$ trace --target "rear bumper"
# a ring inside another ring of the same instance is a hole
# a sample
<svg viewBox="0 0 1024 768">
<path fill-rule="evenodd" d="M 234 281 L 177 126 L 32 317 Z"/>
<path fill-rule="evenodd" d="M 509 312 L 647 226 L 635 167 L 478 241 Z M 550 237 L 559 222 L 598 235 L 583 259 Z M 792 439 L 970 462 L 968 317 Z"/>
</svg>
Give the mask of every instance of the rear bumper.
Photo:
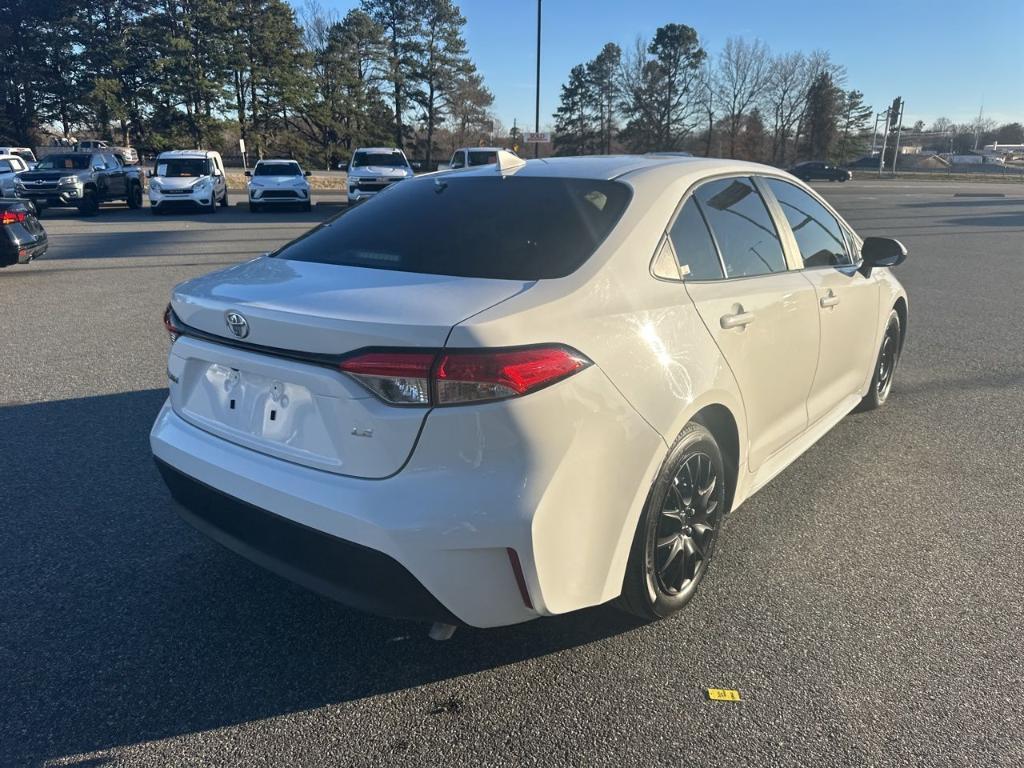
<svg viewBox="0 0 1024 768">
<path fill-rule="evenodd" d="M 522 398 L 463 408 L 439 408 L 429 412 L 406 464 L 392 475 L 378 479 L 359 478 L 305 466 L 218 437 L 179 417 L 167 402 L 150 432 L 153 455 L 180 475 L 215 490 L 226 506 L 239 503 L 292 522 L 328 538 L 316 548 L 343 553 L 351 544 L 373 552 L 376 563 L 386 558 L 399 566 L 394 584 L 409 584 L 407 574 L 460 622 L 479 627 L 503 626 L 602 603 L 619 595 L 638 517 L 667 445 L 622 397 L 596 365 L 560 383 Z M 278 538 L 268 537 L 265 546 L 232 547 L 244 555 L 313 588 L 368 610 L 417 618 L 436 617 L 434 609 L 394 610 L 360 597 L 366 587 L 352 588 L 352 580 L 325 580 L 315 568 L 316 583 L 308 582 L 307 569 L 290 554 L 265 549 L 278 546 Z M 213 538 L 243 538 L 215 520 Z M 517 575 L 509 549 L 514 551 L 521 569 Z"/>
<path fill-rule="evenodd" d="M 157 458 L 156 464 L 175 501 L 178 512 L 187 522 L 212 539 L 263 567 L 311 590 L 358 609 L 382 615 L 425 621 L 457 622 L 456 618 L 435 599 L 411 573 L 392 558 L 377 551 L 330 535 L 227 495 L 181 472 Z"/>
</svg>

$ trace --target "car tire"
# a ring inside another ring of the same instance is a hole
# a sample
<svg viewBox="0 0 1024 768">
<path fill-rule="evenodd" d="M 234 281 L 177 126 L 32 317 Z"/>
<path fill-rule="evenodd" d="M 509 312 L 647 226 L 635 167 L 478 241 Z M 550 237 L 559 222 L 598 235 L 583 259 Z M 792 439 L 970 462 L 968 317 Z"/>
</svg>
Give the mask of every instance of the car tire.
<svg viewBox="0 0 1024 768">
<path fill-rule="evenodd" d="M 635 533 L 618 607 L 646 621 L 663 619 L 679 611 L 693 598 L 710 565 L 726 511 L 726 473 L 720 449 L 712 434 L 702 425 L 690 422 L 683 430 L 674 443 L 653 484 Z"/>
<path fill-rule="evenodd" d="M 891 391 L 902 348 L 902 327 L 898 313 L 893 308 L 888 318 L 877 358 L 876 358 L 871 382 L 869 390 L 856 409 L 863 412 L 874 410 L 885 404 Z"/>
<path fill-rule="evenodd" d="M 211 201 L 208 207 L 207 206 L 204 213 L 211 214 L 217 214 L 217 201 L 215 195 L 211 196 Z"/>
<path fill-rule="evenodd" d="M 99 210 L 99 197 L 95 190 L 86 190 L 81 200 L 77 205 L 78 212 L 85 216 L 94 216 L 98 214 Z"/>
<path fill-rule="evenodd" d="M 221 207 L 228 208 L 230 204 L 227 189 L 225 192 L 220 202 Z"/>
<path fill-rule="evenodd" d="M 261 209 L 259 203 L 250 202 L 249 209 L 251 213 L 258 213 Z"/>
<path fill-rule="evenodd" d="M 142 207 L 143 203 L 143 194 L 141 184 L 136 183 L 132 183 L 129 188 L 126 200 L 127 204 L 130 209 L 137 209 Z"/>
<path fill-rule="evenodd" d="M 308 201 L 304 203 L 302 207 L 302 211 L 307 212 L 311 212 L 312 208 L 312 204 L 311 201 Z"/>
</svg>

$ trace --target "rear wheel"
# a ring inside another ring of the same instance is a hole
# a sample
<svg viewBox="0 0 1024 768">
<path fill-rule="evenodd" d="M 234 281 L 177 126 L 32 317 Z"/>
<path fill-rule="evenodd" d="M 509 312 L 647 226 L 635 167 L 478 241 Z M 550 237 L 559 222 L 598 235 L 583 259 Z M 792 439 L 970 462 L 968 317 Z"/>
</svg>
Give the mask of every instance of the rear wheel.
<svg viewBox="0 0 1024 768">
<path fill-rule="evenodd" d="M 712 559 L 725 512 L 726 478 L 720 449 L 711 433 L 703 426 L 691 422 L 678 437 L 651 490 L 635 535 L 619 604 L 627 611 L 646 620 L 660 619 L 677 612 L 691 600 L 706 574 Z"/>
<path fill-rule="evenodd" d="M 876 409 L 884 405 L 891 391 L 892 386 L 901 351 L 902 339 L 902 329 L 898 313 L 893 309 L 889 316 L 876 362 L 869 391 L 858 406 L 858 410 L 867 411 Z"/>
</svg>

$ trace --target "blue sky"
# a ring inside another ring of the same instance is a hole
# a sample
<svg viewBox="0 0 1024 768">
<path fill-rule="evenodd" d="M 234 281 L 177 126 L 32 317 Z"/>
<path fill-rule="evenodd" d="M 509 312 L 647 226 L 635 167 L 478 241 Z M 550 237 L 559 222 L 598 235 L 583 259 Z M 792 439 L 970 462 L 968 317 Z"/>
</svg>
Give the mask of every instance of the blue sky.
<svg viewBox="0 0 1024 768">
<path fill-rule="evenodd" d="M 985 115 L 1000 121 L 1024 121 L 1024 2 L 1020 0 L 987 0 L 973 4 L 915 0 L 810 1 L 720 0 L 699 2 L 679 0 L 544 0 L 541 81 L 541 124 L 549 124 L 570 67 L 593 57 L 607 41 L 628 47 L 638 35 L 651 36 L 657 27 L 670 21 L 694 26 L 709 52 L 716 53 L 729 35 L 763 39 L 773 51 L 825 49 L 848 70 L 847 87 L 864 91 L 867 101 L 879 110 L 899 94 L 905 99 L 905 123 L 945 116 L 959 122 L 975 118 L 983 101 Z M 531 0 L 456 0 L 468 21 L 465 32 L 471 55 L 495 96 L 494 113 L 508 127 L 515 119 L 532 127 L 534 111 L 535 3 Z M 349 0 L 321 0 L 324 6 L 342 13 L 359 3 Z"/>
</svg>

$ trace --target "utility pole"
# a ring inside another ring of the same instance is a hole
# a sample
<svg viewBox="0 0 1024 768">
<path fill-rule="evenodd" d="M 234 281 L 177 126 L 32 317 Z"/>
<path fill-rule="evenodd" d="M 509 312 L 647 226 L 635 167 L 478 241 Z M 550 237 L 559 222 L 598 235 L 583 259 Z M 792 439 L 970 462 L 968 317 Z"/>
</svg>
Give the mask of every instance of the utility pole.
<svg viewBox="0 0 1024 768">
<path fill-rule="evenodd" d="M 881 118 L 885 116 L 885 113 L 879 112 L 881 113 L 876 113 L 876 118 L 874 128 L 872 145 L 871 146 L 871 153 L 872 157 L 875 154 L 877 143 L 878 125 Z"/>
<path fill-rule="evenodd" d="M 878 175 L 881 179 L 883 172 L 885 155 L 887 146 L 887 140 L 891 115 L 891 107 L 886 109 L 886 117 L 884 122 L 883 135 L 883 142 L 879 158 L 879 166 Z"/>
<path fill-rule="evenodd" d="M 542 0 L 537 0 L 537 37 L 536 60 L 536 83 L 535 106 L 535 133 L 539 133 L 540 88 L 541 39 Z M 539 159 L 539 143 L 534 142 L 534 157 Z"/>
<path fill-rule="evenodd" d="M 898 107 L 898 124 L 896 141 L 894 153 L 894 158 L 892 166 L 892 173 L 895 175 L 899 151 L 899 147 L 902 128 L 902 123 L 904 108 L 904 103 L 901 97 L 898 97 L 894 102 L 894 107 Z"/>
</svg>

